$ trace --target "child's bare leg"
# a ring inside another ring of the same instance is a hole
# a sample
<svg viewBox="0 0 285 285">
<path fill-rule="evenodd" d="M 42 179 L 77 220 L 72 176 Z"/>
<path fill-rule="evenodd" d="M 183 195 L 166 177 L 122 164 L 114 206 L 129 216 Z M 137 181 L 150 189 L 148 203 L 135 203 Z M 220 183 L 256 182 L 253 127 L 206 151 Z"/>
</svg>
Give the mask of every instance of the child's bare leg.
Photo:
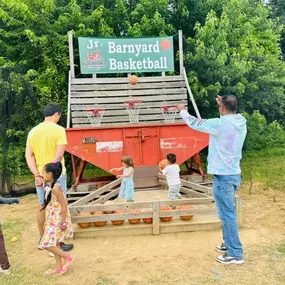
<svg viewBox="0 0 285 285">
<path fill-rule="evenodd" d="M 68 258 L 70 254 L 63 251 L 60 248 L 56 247 L 51 247 L 47 248 L 47 250 L 55 254 L 55 256 L 57 255 L 61 257 L 62 258 L 66 259 Z"/>
<path fill-rule="evenodd" d="M 37 215 L 37 221 L 40 237 L 41 239 L 44 233 L 44 229 L 45 217 L 45 210 L 41 210 L 43 211 L 39 211 Z"/>
<path fill-rule="evenodd" d="M 58 269 L 62 269 L 63 265 L 62 263 L 62 259 L 59 255 L 55 255 L 56 264 L 56 268 Z"/>
</svg>

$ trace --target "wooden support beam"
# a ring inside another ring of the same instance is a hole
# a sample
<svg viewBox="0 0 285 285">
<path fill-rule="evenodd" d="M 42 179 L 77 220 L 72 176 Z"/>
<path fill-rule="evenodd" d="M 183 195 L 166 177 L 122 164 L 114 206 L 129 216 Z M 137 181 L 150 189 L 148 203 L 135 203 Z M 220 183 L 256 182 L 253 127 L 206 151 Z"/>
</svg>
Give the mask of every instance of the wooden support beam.
<svg viewBox="0 0 285 285">
<path fill-rule="evenodd" d="M 185 193 L 185 194 L 197 197 L 211 197 L 207 194 L 200 193 L 194 190 L 183 187 L 181 187 L 180 190 L 181 193 Z"/>
<path fill-rule="evenodd" d="M 107 194 L 102 197 L 91 203 L 90 203 L 91 205 L 98 204 L 102 204 L 107 201 L 111 198 L 119 194 L 119 192 L 120 188 L 118 188 L 111 191 L 111 192 Z"/>
<path fill-rule="evenodd" d="M 201 185 L 188 181 L 181 179 L 181 185 L 187 187 L 191 188 L 191 189 L 199 191 L 207 194 L 211 194 L 212 192 L 211 188 L 206 186 Z M 166 177 L 165 175 L 159 174 L 158 173 L 159 182 L 164 183 L 160 185 L 165 185 Z"/>
<path fill-rule="evenodd" d="M 215 208 L 207 208 L 203 209 L 199 209 L 183 210 L 172 210 L 160 211 L 159 214 L 160 217 L 169 217 L 193 215 L 212 215 L 217 213 Z"/>
<path fill-rule="evenodd" d="M 182 186 L 180 189 L 180 192 L 190 195 L 197 197 L 210 197 L 210 195 L 202 193 L 196 191 Z M 159 180 L 160 185 L 164 187 L 167 187 L 168 186 L 167 182 L 163 180 Z"/>
<path fill-rule="evenodd" d="M 72 216 L 72 223 L 91 222 L 106 221 L 123 220 L 134 219 L 149 218 L 153 218 L 153 234 L 159 234 L 160 221 L 159 217 L 174 217 L 194 215 L 212 215 L 217 213 L 215 208 L 196 209 L 186 210 L 182 210 L 178 209 L 174 210 L 161 211 L 159 201 L 155 201 L 157 202 L 153 202 L 153 210 L 143 211 L 135 213 L 131 212 L 127 212 L 118 214 L 104 214 L 100 215 L 80 216 Z"/>
<path fill-rule="evenodd" d="M 84 204 L 77 205 L 74 203 L 70 204 L 69 209 L 72 214 L 76 213 L 85 212 L 108 211 L 122 210 L 133 209 L 146 209 L 153 208 L 153 203 L 155 202 L 143 202 L 121 203 L 117 203 L 105 205 L 99 204 L 93 204 L 95 205 L 87 204 L 88 205 Z M 170 206 L 193 205 L 205 205 L 209 204 L 213 202 L 213 197 L 208 197 L 210 198 L 194 198 L 175 200 L 174 201 L 170 200 L 159 201 L 161 207 L 162 206 Z"/>
<path fill-rule="evenodd" d="M 96 191 L 95 191 L 84 197 L 71 204 L 70 203 L 70 207 L 78 206 L 83 205 L 87 203 L 98 195 L 99 191 L 102 193 L 109 191 L 113 188 L 121 183 L 122 178 L 119 178 L 115 180 L 100 188 Z"/>
<path fill-rule="evenodd" d="M 74 55 L 73 42 L 73 35 L 72 31 L 69 31 L 68 34 L 69 51 L 69 55 L 70 65 L 71 78 L 74 79 L 75 77 L 74 59 Z"/>
<path fill-rule="evenodd" d="M 100 215 L 80 216 L 72 216 L 72 223 L 77 223 L 92 222 L 107 221 L 122 220 L 135 219 L 148 218 L 152 218 L 153 216 L 153 212 L 151 211 L 143 211 L 145 212 L 132 213 L 128 213 L 128 212 L 120 214 L 104 214 Z"/>
<path fill-rule="evenodd" d="M 159 201 L 155 201 L 154 203 L 153 201 L 153 234 L 155 235 L 159 235 L 160 233 L 160 222 L 159 215 L 160 207 L 160 203 Z"/>
<path fill-rule="evenodd" d="M 183 53 L 183 37 L 182 30 L 179 30 L 179 34 L 178 32 L 179 38 L 178 37 L 179 41 L 179 61 L 180 71 L 180 75 L 184 74 L 183 73 L 184 62 Z"/>
</svg>

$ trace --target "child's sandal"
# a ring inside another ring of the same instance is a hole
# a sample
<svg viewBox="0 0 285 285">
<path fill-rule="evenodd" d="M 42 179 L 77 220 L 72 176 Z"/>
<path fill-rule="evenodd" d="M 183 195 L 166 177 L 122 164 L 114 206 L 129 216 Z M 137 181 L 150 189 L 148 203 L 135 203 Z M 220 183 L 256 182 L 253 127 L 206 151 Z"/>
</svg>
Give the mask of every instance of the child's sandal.
<svg viewBox="0 0 285 285">
<path fill-rule="evenodd" d="M 71 265 L 74 259 L 73 255 L 71 254 L 70 253 L 67 259 L 65 259 L 66 262 L 67 263 L 63 265 L 62 272 L 63 274 L 67 272 L 68 271 L 69 271 Z"/>
<path fill-rule="evenodd" d="M 60 268 L 56 269 L 50 269 L 44 272 L 44 275 L 51 275 L 58 274 L 58 275 L 62 274 L 62 269 Z"/>
</svg>

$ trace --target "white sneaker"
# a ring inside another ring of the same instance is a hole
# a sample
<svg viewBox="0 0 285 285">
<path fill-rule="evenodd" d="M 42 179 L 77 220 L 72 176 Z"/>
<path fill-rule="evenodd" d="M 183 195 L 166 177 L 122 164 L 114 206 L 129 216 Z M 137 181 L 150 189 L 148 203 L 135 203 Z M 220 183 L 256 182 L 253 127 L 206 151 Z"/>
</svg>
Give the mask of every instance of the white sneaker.
<svg viewBox="0 0 285 285">
<path fill-rule="evenodd" d="M 38 245 L 38 249 L 40 250 L 44 250 L 44 248 L 40 245 Z"/>
<path fill-rule="evenodd" d="M 1 265 L 0 267 L 0 275 L 1 273 L 6 274 L 10 274 L 10 269 L 2 269 Z"/>
<path fill-rule="evenodd" d="M 50 252 L 49 253 L 50 258 L 51 257 L 55 257 L 54 253 Z"/>
</svg>

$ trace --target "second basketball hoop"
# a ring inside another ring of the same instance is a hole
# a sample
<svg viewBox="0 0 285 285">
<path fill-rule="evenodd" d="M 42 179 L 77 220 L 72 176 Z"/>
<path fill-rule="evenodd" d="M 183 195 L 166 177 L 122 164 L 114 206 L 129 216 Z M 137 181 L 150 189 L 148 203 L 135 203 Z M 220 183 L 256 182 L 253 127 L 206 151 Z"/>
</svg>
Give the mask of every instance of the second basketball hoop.
<svg viewBox="0 0 285 285">
<path fill-rule="evenodd" d="M 129 115 L 129 122 L 132 123 L 138 123 L 139 121 L 139 114 L 140 108 L 143 102 L 142 100 L 138 99 L 130 99 L 125 101 L 124 100 L 124 104 Z"/>
<path fill-rule="evenodd" d="M 173 123 L 175 122 L 175 118 L 177 111 L 178 111 L 177 106 L 172 105 L 170 106 L 161 106 L 160 108 L 164 118 L 164 122 L 167 123 Z"/>
<path fill-rule="evenodd" d="M 92 127 L 95 127 L 100 126 L 104 113 L 105 110 L 102 108 L 96 108 L 98 109 L 86 110 L 85 111 L 85 112 Z"/>
</svg>

